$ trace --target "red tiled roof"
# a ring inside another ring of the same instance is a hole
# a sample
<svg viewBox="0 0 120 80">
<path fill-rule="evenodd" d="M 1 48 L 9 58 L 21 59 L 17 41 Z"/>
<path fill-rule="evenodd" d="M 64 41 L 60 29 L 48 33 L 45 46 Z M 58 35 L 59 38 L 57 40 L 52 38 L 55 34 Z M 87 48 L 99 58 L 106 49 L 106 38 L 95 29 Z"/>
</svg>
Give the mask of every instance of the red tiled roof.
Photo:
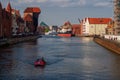
<svg viewBox="0 0 120 80">
<path fill-rule="evenodd" d="M 63 24 L 65 25 L 70 25 L 72 24 L 68 21 Z"/>
<path fill-rule="evenodd" d="M 90 24 L 108 24 L 108 22 L 109 22 L 113 19 L 109 18 L 88 18 Z"/>
<path fill-rule="evenodd" d="M 28 12 L 32 13 L 35 12 L 40 13 L 41 12 L 40 8 L 36 7 L 27 7 L 24 12 L 25 13 L 30 13 Z"/>
<path fill-rule="evenodd" d="M 33 12 L 41 12 L 40 8 L 36 7 L 34 7 L 33 10 Z"/>
<path fill-rule="evenodd" d="M 11 11 L 16 13 L 16 15 L 20 16 L 20 14 L 19 10 L 11 9 L 13 10 Z"/>
<path fill-rule="evenodd" d="M 26 21 L 32 21 L 32 16 L 29 14 L 25 16 L 24 19 Z"/>
</svg>

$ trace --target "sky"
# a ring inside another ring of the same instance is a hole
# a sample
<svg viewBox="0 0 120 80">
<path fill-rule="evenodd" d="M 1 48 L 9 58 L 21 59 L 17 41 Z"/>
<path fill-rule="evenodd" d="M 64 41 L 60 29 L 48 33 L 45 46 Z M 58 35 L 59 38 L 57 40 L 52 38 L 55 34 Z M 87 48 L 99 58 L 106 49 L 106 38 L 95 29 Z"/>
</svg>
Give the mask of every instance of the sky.
<svg viewBox="0 0 120 80">
<path fill-rule="evenodd" d="M 7 5 L 9 1 L 11 3 L 11 7 L 15 9 L 20 10 L 21 15 L 23 16 L 23 11 L 28 7 L 39 7 L 41 10 L 41 14 L 39 16 L 39 23 L 43 21 L 44 22 L 49 25 L 55 25 L 60 26 L 64 24 L 64 22 L 69 21 L 73 24 L 79 24 L 78 17 L 81 20 L 85 18 L 86 17 L 95 17 L 99 18 L 104 17 L 109 18 L 107 17 L 113 18 L 113 5 L 112 0 L 0 0 L 1 4 L 2 2 L 2 6 L 4 9 Z"/>
</svg>

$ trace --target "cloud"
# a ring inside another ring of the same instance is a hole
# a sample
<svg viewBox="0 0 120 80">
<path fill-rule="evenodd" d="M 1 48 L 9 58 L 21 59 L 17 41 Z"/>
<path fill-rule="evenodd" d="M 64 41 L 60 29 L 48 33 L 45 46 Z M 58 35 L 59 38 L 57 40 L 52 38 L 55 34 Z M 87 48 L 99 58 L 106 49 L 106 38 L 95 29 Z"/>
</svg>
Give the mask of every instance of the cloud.
<svg viewBox="0 0 120 80">
<path fill-rule="evenodd" d="M 42 3 L 49 1 L 50 0 L 18 0 L 18 3 L 31 3 L 35 2 Z"/>
<path fill-rule="evenodd" d="M 112 3 L 108 2 L 100 2 L 93 5 L 96 7 L 111 7 Z"/>
<path fill-rule="evenodd" d="M 78 6 L 82 6 L 86 4 L 86 0 L 51 0 L 51 4 L 54 6 L 63 7 L 71 7 Z"/>
<path fill-rule="evenodd" d="M 39 6 L 40 5 L 41 6 L 42 5 L 44 7 L 72 7 L 85 6 L 83 7 L 87 6 L 91 6 L 92 8 L 92 6 L 97 7 L 108 7 L 112 6 L 112 2 L 111 4 L 108 0 L 108 2 L 103 0 L 12 0 L 9 2 L 14 3 L 12 4 L 16 6 L 21 5 L 19 6 L 23 5 L 26 6 L 24 5 L 32 6 L 36 6 L 34 5 Z M 8 1 L 6 0 L 5 0 L 6 2 Z"/>
<path fill-rule="evenodd" d="M 37 3 L 43 4 L 47 4 L 48 7 L 52 6 L 63 7 L 69 7 L 80 6 L 84 6 L 86 4 L 86 0 L 18 0 L 18 2 L 16 3 L 21 4 L 33 4 L 33 5 Z"/>
</svg>

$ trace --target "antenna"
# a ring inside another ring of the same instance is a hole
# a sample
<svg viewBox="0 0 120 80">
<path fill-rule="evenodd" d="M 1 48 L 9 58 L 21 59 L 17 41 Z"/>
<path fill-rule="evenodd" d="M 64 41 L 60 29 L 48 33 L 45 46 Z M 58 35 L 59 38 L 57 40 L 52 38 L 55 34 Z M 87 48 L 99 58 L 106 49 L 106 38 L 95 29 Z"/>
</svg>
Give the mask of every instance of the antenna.
<svg viewBox="0 0 120 80">
<path fill-rule="evenodd" d="M 81 23 L 81 20 L 78 18 L 79 23 Z"/>
</svg>

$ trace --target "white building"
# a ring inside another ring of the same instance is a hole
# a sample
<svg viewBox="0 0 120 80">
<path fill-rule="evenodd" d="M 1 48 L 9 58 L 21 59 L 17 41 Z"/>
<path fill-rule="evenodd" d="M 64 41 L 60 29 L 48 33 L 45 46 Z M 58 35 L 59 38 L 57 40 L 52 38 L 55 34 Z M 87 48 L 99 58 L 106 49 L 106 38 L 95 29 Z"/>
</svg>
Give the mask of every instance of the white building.
<svg viewBox="0 0 120 80">
<path fill-rule="evenodd" d="M 13 13 L 12 14 L 12 35 L 15 36 L 17 35 L 18 29 L 19 28 L 17 24 L 17 18 L 15 17 L 17 17 L 15 12 Z"/>
<path fill-rule="evenodd" d="M 63 33 L 71 33 L 72 31 L 72 26 L 70 22 L 68 21 L 64 23 L 65 24 L 61 26 L 61 30 L 58 30 L 58 32 Z"/>
<path fill-rule="evenodd" d="M 106 34 L 106 30 L 108 23 L 113 19 L 109 18 L 87 18 L 83 19 L 83 20 L 82 24 L 83 22 L 82 27 L 82 34 L 85 35 L 89 36 L 98 35 L 102 35 Z"/>
</svg>

